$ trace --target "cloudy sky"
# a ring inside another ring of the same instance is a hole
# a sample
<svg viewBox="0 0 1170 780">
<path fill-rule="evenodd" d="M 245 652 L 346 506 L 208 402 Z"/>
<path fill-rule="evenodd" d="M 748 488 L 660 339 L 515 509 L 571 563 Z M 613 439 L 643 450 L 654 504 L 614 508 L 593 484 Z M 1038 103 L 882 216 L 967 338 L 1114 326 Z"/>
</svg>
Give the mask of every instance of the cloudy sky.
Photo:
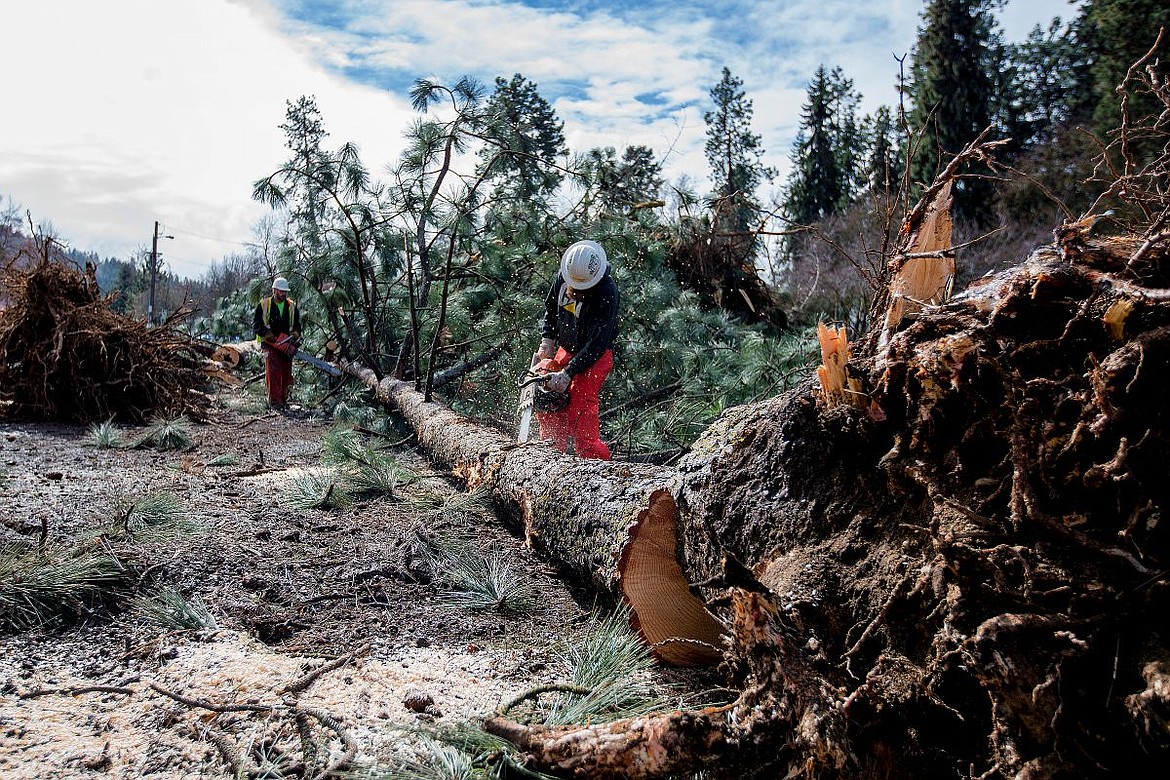
<svg viewBox="0 0 1170 780">
<path fill-rule="evenodd" d="M 495 77 L 521 73 L 535 83 L 562 119 L 571 150 L 645 143 L 665 158 L 668 180 L 687 174 L 701 186 L 707 185 L 702 114 L 724 65 L 740 78 L 755 110 L 754 128 L 762 137 L 766 162 L 784 173 L 807 84 L 818 64 L 842 67 L 863 97 L 864 111 L 895 102 L 896 59 L 911 51 L 923 0 L 602 0 L 32 0 L 5 3 L 0 61 L 6 74 L 0 128 L 0 206 L 18 206 L 72 247 L 126 260 L 150 244 L 155 220 L 161 222 L 163 262 L 179 275 L 197 277 L 215 260 L 244 249 L 265 209 L 251 200 L 251 182 L 275 170 L 287 156 L 281 131 L 287 101 L 315 95 L 332 146 L 353 141 L 375 175 L 396 159 L 411 117 L 407 91 L 415 78 L 434 77 L 448 84 L 467 74 L 490 86 Z M 1010 0 L 1000 18 L 1008 40 L 1021 41 L 1035 24 L 1075 16 L 1077 0 Z"/>
</svg>

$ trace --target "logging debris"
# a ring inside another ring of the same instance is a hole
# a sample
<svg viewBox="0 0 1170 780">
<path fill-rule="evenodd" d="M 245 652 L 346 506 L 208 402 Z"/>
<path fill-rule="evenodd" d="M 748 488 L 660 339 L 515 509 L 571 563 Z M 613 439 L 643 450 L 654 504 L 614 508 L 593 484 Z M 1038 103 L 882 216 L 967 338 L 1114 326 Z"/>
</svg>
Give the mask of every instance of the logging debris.
<svg viewBox="0 0 1170 780">
<path fill-rule="evenodd" d="M 4 300 L 0 322 L 0 417 L 11 420 L 58 421 L 86 423 L 115 419 L 139 424 L 157 415 L 204 418 L 211 401 L 205 392 L 211 372 L 221 371 L 220 365 L 208 360 L 215 347 L 203 344 L 177 328 L 192 312 L 181 309 L 156 328 L 113 309 L 117 294 L 101 295 L 91 264 L 84 271 L 44 258 L 27 268 L 9 262 L 0 272 Z"/>
<path fill-rule="evenodd" d="M 729 410 L 699 439 L 673 479 L 683 573 L 727 630 L 725 669 L 741 696 L 727 710 L 665 713 L 598 726 L 549 729 L 493 717 L 484 726 L 525 750 L 527 768 L 566 777 L 663 778 L 701 769 L 716 777 L 959 777 L 1043 779 L 1158 775 L 1170 757 L 1170 628 L 1170 532 L 1164 518 L 1170 506 L 1170 417 L 1164 400 L 1170 374 L 1170 201 L 1164 155 L 1157 171 L 1129 177 L 1118 198 L 1140 191 L 1148 221 L 1113 236 L 1094 236 L 1097 215 L 1059 226 L 1053 245 L 949 298 L 949 221 L 934 212 L 949 200 L 943 181 L 907 219 L 906 244 L 891 266 L 880 339 L 865 340 L 845 372 L 831 376 L 845 342 L 826 328 L 822 392 L 843 395 L 843 376 L 862 380 L 868 408 L 818 402 L 813 382 L 776 399 Z"/>
</svg>

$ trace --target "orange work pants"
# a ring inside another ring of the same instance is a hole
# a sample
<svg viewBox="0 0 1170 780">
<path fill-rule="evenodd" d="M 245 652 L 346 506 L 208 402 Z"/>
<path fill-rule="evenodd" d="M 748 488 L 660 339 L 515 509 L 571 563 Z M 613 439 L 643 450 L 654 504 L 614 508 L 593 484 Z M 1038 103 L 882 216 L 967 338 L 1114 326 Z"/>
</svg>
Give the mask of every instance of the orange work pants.
<svg viewBox="0 0 1170 780">
<path fill-rule="evenodd" d="M 612 351 L 607 350 L 597 362 L 585 372 L 573 377 L 569 388 L 570 402 L 567 408 L 559 412 L 537 412 L 541 438 L 552 443 L 561 452 L 566 451 L 569 438 L 573 439 L 576 456 L 605 460 L 610 460 L 610 449 L 600 438 L 599 405 L 599 392 L 613 365 Z M 561 347 L 553 360 L 560 365 L 566 365 L 572 356 Z"/>
<path fill-rule="evenodd" d="M 265 357 L 265 380 L 270 406 L 282 406 L 287 404 L 288 396 L 292 383 L 292 371 L 293 361 L 292 357 L 277 349 L 265 344 L 263 350 Z"/>
</svg>

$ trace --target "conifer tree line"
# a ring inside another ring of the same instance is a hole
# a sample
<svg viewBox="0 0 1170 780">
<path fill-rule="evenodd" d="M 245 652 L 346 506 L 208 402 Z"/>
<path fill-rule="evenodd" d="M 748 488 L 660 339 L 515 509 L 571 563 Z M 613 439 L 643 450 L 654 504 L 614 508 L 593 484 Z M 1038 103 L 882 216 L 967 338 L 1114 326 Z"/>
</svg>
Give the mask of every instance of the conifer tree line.
<svg viewBox="0 0 1170 780">
<path fill-rule="evenodd" d="M 881 239 L 897 228 L 898 216 L 947 161 L 986 128 L 1007 139 L 1002 162 L 1029 175 L 1011 180 L 987 169 L 965 169 L 956 191 L 957 243 L 1009 226 L 959 255 L 960 275 L 977 276 L 995 262 L 1017 262 L 1062 220 L 1093 202 L 1090 171 L 1122 112 L 1115 87 L 1170 20 L 1170 10 L 1162 0 L 1085 0 L 1073 18 L 1035 28 L 1023 42 L 1007 43 L 994 18 L 1000 0 L 926 0 L 913 51 L 889 64 L 901 100 L 865 114 L 850 74 L 834 63 L 823 63 L 810 75 L 785 181 L 764 160 L 766 140 L 754 130 L 750 88 L 726 66 L 709 90 L 705 147 L 710 183 L 666 182 L 661 159 L 651 147 L 569 149 L 560 118 L 534 82 L 519 72 L 486 85 L 466 77 L 451 85 L 420 79 L 410 94 L 415 113 L 400 158 L 385 172 L 370 172 L 354 144 L 334 142 L 313 96 L 289 100 L 283 125 L 287 161 L 255 181 L 254 198 L 273 206 L 272 216 L 257 227 L 259 249 L 217 263 L 205 279 L 186 283 L 178 298 L 197 301 L 204 317 L 195 326 L 209 337 L 225 340 L 247 335 L 252 309 L 275 275 L 286 275 L 308 320 L 307 349 L 321 351 L 331 341 L 347 358 L 414 383 L 422 390 L 483 421 L 511 427 L 519 379 L 537 346 L 544 298 L 563 249 L 577 239 L 592 238 L 607 247 L 623 299 L 615 368 L 602 396 L 603 433 L 620 457 L 665 461 L 680 453 L 725 407 L 773 395 L 808 376 L 815 353 L 812 331 L 818 321 L 844 322 L 855 336 L 866 328 L 873 285 L 885 257 Z M 353 403 L 322 376 L 307 373 L 297 385 L 306 402 Z M 103 270 L 110 284 L 141 296 L 133 268 L 118 263 Z M 1132 114 L 1152 107 L 1136 102 L 1126 107 Z"/>
<path fill-rule="evenodd" d="M 1154 45 L 1161 27 L 1170 26 L 1170 6 L 1158 0 L 1085 0 L 1073 18 L 1035 27 L 1022 43 L 1007 43 L 995 17 L 1004 0 L 929 0 L 924 5 L 914 49 L 896 63 L 899 103 L 859 115 L 860 96 L 841 68 L 822 64 L 810 79 L 791 156 L 792 168 L 779 200 L 778 213 L 795 234 L 781 242 L 775 260 L 793 306 L 809 313 L 816 311 L 861 331 L 866 325 L 871 285 L 884 258 L 875 237 L 896 226 L 896 218 L 952 157 L 990 127 L 990 138 L 1005 140 L 996 162 L 1018 174 L 1008 177 L 985 166 L 966 166 L 956 182 L 954 208 L 959 245 L 1000 228 L 1000 235 L 966 250 L 959 259 L 960 282 L 982 274 L 996 262 L 1009 262 L 1048 237 L 1048 230 L 1091 205 L 1098 192 L 1086 185 L 1103 150 L 1121 123 L 1121 99 L 1116 91 L 1130 67 Z M 1143 95 L 1128 107 L 1131 118 L 1150 114 L 1156 109 L 1151 95 Z"/>
</svg>

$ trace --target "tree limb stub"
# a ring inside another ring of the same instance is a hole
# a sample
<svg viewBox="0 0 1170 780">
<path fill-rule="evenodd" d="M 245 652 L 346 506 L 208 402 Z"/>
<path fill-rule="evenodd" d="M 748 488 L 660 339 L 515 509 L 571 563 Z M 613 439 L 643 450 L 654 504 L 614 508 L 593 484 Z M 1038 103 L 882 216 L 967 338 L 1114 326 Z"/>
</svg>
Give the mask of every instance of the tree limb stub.
<svg viewBox="0 0 1170 780">
<path fill-rule="evenodd" d="M 711 763 L 734 746 L 726 739 L 726 726 L 721 710 L 710 709 L 697 712 L 677 711 L 584 727 L 554 727 L 527 726 L 500 716 L 489 717 L 484 724 L 484 729 L 511 742 L 530 754 L 531 764 L 561 776 L 581 778 L 653 778 L 693 770 L 697 756 Z"/>
<path fill-rule="evenodd" d="M 671 488 L 676 476 L 673 469 L 652 465 L 573 458 L 538 443 L 516 447 L 511 436 L 472 421 L 437 403 L 429 402 L 408 383 L 390 378 L 380 380 L 367 368 L 351 364 L 345 370 L 373 389 L 381 403 L 398 411 L 416 431 L 419 442 L 432 457 L 465 481 L 469 489 L 486 488 L 496 499 L 519 511 L 528 544 L 556 563 L 564 573 L 630 605 L 634 624 L 661 661 L 677 665 L 709 664 L 720 659 L 722 628 L 692 591 L 677 558 L 677 509 Z"/>
</svg>

